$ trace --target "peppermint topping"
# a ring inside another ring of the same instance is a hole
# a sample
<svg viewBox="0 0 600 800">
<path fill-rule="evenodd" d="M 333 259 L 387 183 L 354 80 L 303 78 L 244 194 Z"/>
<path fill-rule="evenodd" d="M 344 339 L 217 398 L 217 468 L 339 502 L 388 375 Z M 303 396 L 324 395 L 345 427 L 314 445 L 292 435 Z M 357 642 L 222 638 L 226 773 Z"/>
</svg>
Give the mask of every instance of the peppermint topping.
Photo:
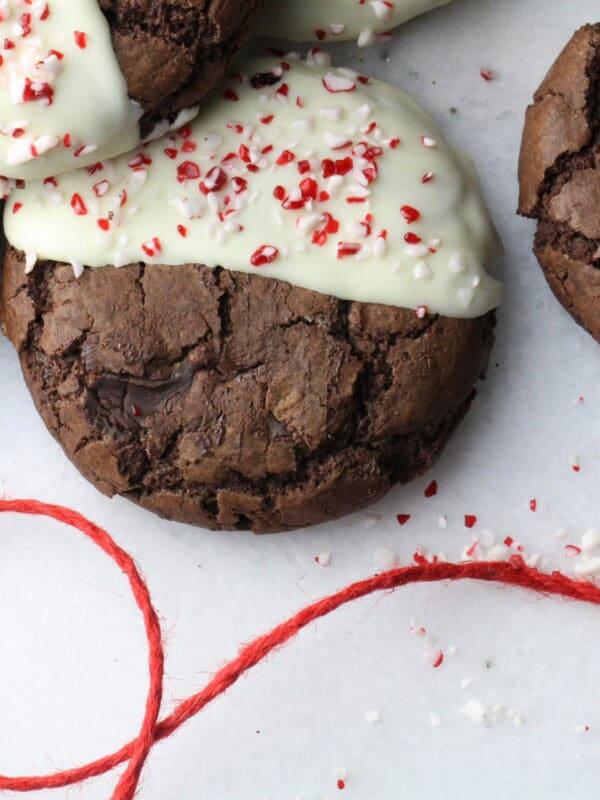
<svg viewBox="0 0 600 800">
<path fill-rule="evenodd" d="M 500 285 L 484 271 L 499 255 L 499 243 L 472 179 L 426 114 L 414 108 L 398 90 L 347 70 L 331 69 L 323 52 L 314 50 L 307 65 L 292 58 L 250 61 L 242 73 L 227 81 L 200 119 L 127 155 L 111 160 L 100 160 L 82 170 L 41 183 L 29 182 L 25 190 L 16 192 L 4 215 L 8 241 L 22 249 L 34 249 L 41 257 L 91 266 L 117 265 L 140 261 L 173 264 L 196 262 L 253 272 L 349 300 L 384 303 L 412 309 L 419 318 L 433 312 L 462 317 L 478 316 L 501 302 Z M 424 181 L 423 175 L 435 175 L 437 179 Z"/>
</svg>

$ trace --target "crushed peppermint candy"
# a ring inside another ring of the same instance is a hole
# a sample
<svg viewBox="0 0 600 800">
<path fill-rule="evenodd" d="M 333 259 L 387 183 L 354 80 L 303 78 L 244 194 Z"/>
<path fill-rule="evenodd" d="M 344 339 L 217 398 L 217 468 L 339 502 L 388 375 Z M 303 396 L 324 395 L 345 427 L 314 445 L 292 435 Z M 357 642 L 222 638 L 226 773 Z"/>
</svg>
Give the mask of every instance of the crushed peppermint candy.
<svg viewBox="0 0 600 800">
<path fill-rule="evenodd" d="M 22 240 L 46 258 L 96 266 L 132 264 L 139 260 L 173 265 L 195 262 L 261 274 L 345 299 L 393 304 L 414 310 L 419 319 L 434 313 L 475 317 L 501 302 L 501 286 L 483 270 L 495 234 L 476 188 L 426 114 L 415 109 L 398 90 L 345 69 L 333 69 L 323 53 L 313 49 L 306 64 L 293 57 L 250 60 L 241 73 L 227 80 L 222 90 L 235 102 L 225 103 L 218 97 L 200 118 L 126 155 L 108 161 L 100 159 L 81 171 L 52 177 L 52 184 L 28 182 L 7 211 L 5 225 L 9 242 L 18 247 Z M 440 181 L 422 181 L 428 174 L 440 176 Z M 61 229 L 67 234 L 56 238 L 52 231 Z M 462 219 L 468 206 L 469 225 Z M 445 249 L 444 238 L 454 242 Z"/>
<path fill-rule="evenodd" d="M 140 108 L 131 102 L 111 42 L 109 28 L 96 0 L 79 0 L 75 3 L 65 3 L 58 0 L 2 0 L 0 9 L 0 172 L 14 178 L 40 178 L 72 169 L 81 164 L 89 164 L 95 154 L 112 155 L 135 146 L 140 140 L 139 126 Z"/>
</svg>

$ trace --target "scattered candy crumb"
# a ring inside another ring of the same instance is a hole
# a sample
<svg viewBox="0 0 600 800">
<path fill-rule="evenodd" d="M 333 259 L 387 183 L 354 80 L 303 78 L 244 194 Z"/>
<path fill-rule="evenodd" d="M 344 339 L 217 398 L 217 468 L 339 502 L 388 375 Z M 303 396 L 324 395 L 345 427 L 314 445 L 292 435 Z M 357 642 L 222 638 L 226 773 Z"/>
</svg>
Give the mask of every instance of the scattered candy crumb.
<svg viewBox="0 0 600 800">
<path fill-rule="evenodd" d="M 378 709 L 374 709 L 369 711 L 365 716 L 366 721 L 371 725 L 375 725 L 381 723 L 381 713 Z"/>
<path fill-rule="evenodd" d="M 338 790 L 344 790 L 346 786 L 347 776 L 347 771 L 345 767 L 341 767 L 336 770 L 335 775 L 336 783 Z"/>
<path fill-rule="evenodd" d="M 430 498 L 438 494 L 438 486 L 437 481 L 433 480 L 429 484 L 424 491 L 424 495 L 426 498 Z"/>
<path fill-rule="evenodd" d="M 400 562 L 397 554 L 388 548 L 382 546 L 375 549 L 374 559 L 378 566 L 384 569 L 391 569 L 398 566 Z"/>
</svg>

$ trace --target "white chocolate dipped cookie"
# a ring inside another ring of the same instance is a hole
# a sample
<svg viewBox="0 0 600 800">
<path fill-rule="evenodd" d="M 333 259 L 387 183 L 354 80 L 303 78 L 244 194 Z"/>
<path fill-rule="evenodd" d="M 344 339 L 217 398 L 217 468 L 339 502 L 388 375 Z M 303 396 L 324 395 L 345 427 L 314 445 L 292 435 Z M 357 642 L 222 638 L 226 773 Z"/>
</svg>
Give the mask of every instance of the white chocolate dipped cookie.
<svg viewBox="0 0 600 800">
<path fill-rule="evenodd" d="M 406 21 L 430 10 L 445 4 L 450 0 L 266 0 L 264 9 L 257 22 L 256 33 L 294 41 L 336 41 L 357 40 L 360 47 L 374 44 L 380 37 Z"/>
<path fill-rule="evenodd" d="M 501 303 L 502 287 L 491 274 L 502 249 L 482 199 L 472 165 L 446 143 L 432 119 L 397 88 L 315 62 L 311 63 L 260 58 L 241 65 L 243 74 L 225 83 L 197 121 L 132 153 L 17 190 L 5 207 L 4 228 L 9 243 L 27 254 L 28 270 L 40 259 L 71 263 L 77 274 L 87 267 L 118 266 L 144 261 L 171 265 L 198 263 L 262 275 L 345 300 L 386 304 L 462 318 L 478 317 Z"/>
<path fill-rule="evenodd" d="M 271 532 L 313 525 L 358 510 L 429 469 L 469 407 L 488 362 L 501 286 L 490 273 L 502 250 L 468 161 L 449 147 L 428 115 L 395 88 L 328 65 L 324 54 L 316 50 L 309 65 L 285 58 L 247 61 L 192 124 L 123 156 L 16 190 L 5 207 L 6 249 L 0 293 L 0 318 L 18 353 L 26 380 L 45 423 L 81 472 L 105 494 L 120 494 L 162 517 L 211 528 Z"/>
<path fill-rule="evenodd" d="M 231 19 L 222 19 L 216 3 L 192 2 L 169 18 L 161 13 L 161 1 L 153 4 L 142 27 L 139 19 L 114 0 L 0 0 L 0 174 L 8 179 L 36 179 L 58 174 L 128 151 L 145 138 L 182 124 L 197 113 L 196 105 L 224 72 L 256 5 L 256 0 L 239 0 L 227 15 Z M 223 53 L 220 61 L 214 56 L 219 48 Z M 1 194 L 11 188 L 4 183 Z"/>
</svg>

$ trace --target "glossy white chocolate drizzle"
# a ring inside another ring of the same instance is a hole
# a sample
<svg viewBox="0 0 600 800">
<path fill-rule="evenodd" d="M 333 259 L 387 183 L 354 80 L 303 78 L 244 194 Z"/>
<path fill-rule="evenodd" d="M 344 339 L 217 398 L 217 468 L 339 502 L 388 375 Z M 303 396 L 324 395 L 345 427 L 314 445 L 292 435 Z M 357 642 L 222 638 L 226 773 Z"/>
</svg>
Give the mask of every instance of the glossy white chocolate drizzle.
<svg viewBox="0 0 600 800">
<path fill-rule="evenodd" d="M 174 265 L 193 262 L 263 275 L 343 299 L 386 304 L 455 317 L 476 317 L 501 303 L 502 287 L 491 274 L 502 248 L 481 196 L 473 167 L 467 159 L 448 146 L 432 119 L 398 88 L 327 66 L 324 54 L 317 52 L 309 64 L 288 58 L 254 60 L 237 65 L 242 73 L 224 83 L 195 123 L 126 155 L 16 191 L 6 206 L 4 222 L 8 242 L 29 254 L 28 268 L 39 258 L 72 263 L 77 273 L 86 267 L 120 266 L 141 261 Z"/>
<path fill-rule="evenodd" d="M 257 33 L 294 41 L 332 41 L 357 40 L 360 47 L 372 45 L 395 27 L 418 15 L 449 2 L 449 0 L 266 0 L 264 8 L 259 16 L 256 26 Z"/>
</svg>

